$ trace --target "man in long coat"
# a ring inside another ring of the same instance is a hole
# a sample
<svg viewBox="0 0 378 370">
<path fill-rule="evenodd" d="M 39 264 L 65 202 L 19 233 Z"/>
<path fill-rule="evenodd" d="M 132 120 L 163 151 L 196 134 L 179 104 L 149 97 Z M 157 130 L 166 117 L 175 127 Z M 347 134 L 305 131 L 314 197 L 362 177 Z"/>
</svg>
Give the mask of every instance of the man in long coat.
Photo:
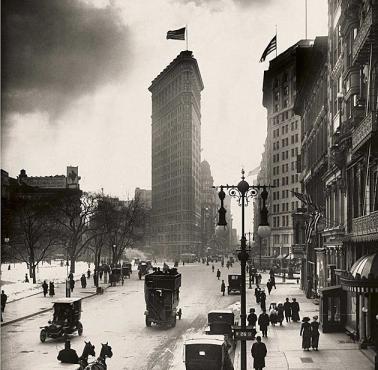
<svg viewBox="0 0 378 370">
<path fill-rule="evenodd" d="M 251 349 L 251 353 L 254 360 L 253 367 L 254 365 L 254 369 L 260 370 L 264 368 L 265 366 L 265 359 L 267 352 L 267 350 L 265 344 L 261 341 L 261 337 L 257 335 L 256 340 L 257 340 L 253 345 Z"/>
<path fill-rule="evenodd" d="M 266 312 L 266 310 L 263 310 L 263 313 L 260 314 L 258 319 L 258 323 L 263 336 L 267 337 L 267 332 L 270 321 L 269 316 Z"/>
<path fill-rule="evenodd" d="M 291 302 L 289 302 L 289 298 L 286 298 L 286 300 L 283 306 L 284 307 L 285 317 L 286 318 L 286 322 L 290 322 L 291 320 Z"/>
</svg>

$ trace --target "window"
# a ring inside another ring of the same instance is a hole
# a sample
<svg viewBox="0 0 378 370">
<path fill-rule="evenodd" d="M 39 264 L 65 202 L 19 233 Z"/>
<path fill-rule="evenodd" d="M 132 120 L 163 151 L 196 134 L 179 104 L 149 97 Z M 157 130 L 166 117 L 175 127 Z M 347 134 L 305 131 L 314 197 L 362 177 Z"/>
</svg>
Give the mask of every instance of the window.
<svg viewBox="0 0 378 370">
<path fill-rule="evenodd" d="M 295 152 L 293 147 L 291 150 L 291 157 L 294 157 L 295 156 Z"/>
<path fill-rule="evenodd" d="M 298 143 L 298 134 L 295 134 L 295 143 Z"/>
<path fill-rule="evenodd" d="M 273 243 L 275 244 L 279 244 L 280 242 L 280 235 L 273 235 Z"/>
</svg>

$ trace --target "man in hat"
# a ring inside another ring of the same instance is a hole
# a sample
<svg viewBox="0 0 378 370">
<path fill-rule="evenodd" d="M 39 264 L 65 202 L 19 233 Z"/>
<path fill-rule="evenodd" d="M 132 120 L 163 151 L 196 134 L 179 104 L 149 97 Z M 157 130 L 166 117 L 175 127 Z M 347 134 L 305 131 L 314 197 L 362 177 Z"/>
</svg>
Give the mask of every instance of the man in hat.
<svg viewBox="0 0 378 370">
<path fill-rule="evenodd" d="M 311 323 L 311 347 L 314 349 L 312 350 L 318 351 L 319 335 L 320 337 L 319 327 L 318 316 L 314 316 L 313 319 L 313 321 Z"/>
<path fill-rule="evenodd" d="M 253 367 L 254 365 L 254 369 L 260 370 L 264 368 L 265 366 L 265 358 L 267 353 L 267 349 L 265 345 L 261 340 L 261 336 L 257 336 L 256 339 L 256 343 L 254 343 L 251 349 L 251 354 L 254 360 Z"/>
<path fill-rule="evenodd" d="M 285 316 L 286 322 L 290 322 L 291 320 L 291 301 L 290 303 L 289 298 L 286 298 L 286 300 L 284 304 L 283 305 Z"/>
<path fill-rule="evenodd" d="M 264 312 L 259 315 L 258 322 L 263 337 L 267 337 L 267 332 L 270 321 L 269 316 L 266 312 L 265 308 L 263 311 Z"/>
<path fill-rule="evenodd" d="M 256 325 L 257 320 L 257 316 L 255 312 L 255 310 L 256 309 L 252 308 L 251 307 L 250 312 L 247 318 L 248 323 L 248 327 L 249 326 L 255 327 Z"/>
<path fill-rule="evenodd" d="M 65 348 L 58 353 L 57 359 L 63 363 L 79 364 L 79 359 L 77 354 L 75 350 L 70 348 L 70 342 L 71 341 L 67 340 L 65 342 Z"/>
</svg>

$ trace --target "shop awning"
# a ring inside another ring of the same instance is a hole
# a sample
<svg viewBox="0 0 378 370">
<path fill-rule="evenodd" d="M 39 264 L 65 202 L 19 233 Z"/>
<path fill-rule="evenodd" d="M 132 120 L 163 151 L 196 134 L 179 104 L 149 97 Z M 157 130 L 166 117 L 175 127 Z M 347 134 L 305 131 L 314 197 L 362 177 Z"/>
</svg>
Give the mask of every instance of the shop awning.
<svg viewBox="0 0 378 370">
<path fill-rule="evenodd" d="M 378 293 L 378 252 L 370 255 L 366 255 L 357 260 L 353 265 L 351 269 L 349 274 L 340 277 L 341 283 L 344 289 L 356 292 L 363 293 Z"/>
<path fill-rule="evenodd" d="M 351 271 L 350 271 L 355 279 L 358 273 L 361 278 L 366 278 L 373 277 L 378 279 L 378 253 L 375 253 L 370 255 L 366 255 L 362 257 L 355 262 L 351 268 Z"/>
</svg>

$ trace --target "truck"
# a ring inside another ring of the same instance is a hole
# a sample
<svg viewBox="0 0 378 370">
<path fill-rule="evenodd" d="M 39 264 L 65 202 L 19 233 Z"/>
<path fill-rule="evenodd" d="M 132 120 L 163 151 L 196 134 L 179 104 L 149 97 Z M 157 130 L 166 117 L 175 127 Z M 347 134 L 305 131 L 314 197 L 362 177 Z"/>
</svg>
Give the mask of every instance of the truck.
<svg viewBox="0 0 378 370">
<path fill-rule="evenodd" d="M 146 306 L 145 315 L 145 322 L 147 327 L 150 327 L 152 323 L 162 326 L 169 327 L 175 327 L 177 315 L 181 319 L 182 310 L 178 309 L 179 299 L 179 290 L 181 286 L 181 275 L 176 268 L 171 268 L 164 272 L 157 270 L 144 276 L 145 280 L 144 289 Z"/>
</svg>

